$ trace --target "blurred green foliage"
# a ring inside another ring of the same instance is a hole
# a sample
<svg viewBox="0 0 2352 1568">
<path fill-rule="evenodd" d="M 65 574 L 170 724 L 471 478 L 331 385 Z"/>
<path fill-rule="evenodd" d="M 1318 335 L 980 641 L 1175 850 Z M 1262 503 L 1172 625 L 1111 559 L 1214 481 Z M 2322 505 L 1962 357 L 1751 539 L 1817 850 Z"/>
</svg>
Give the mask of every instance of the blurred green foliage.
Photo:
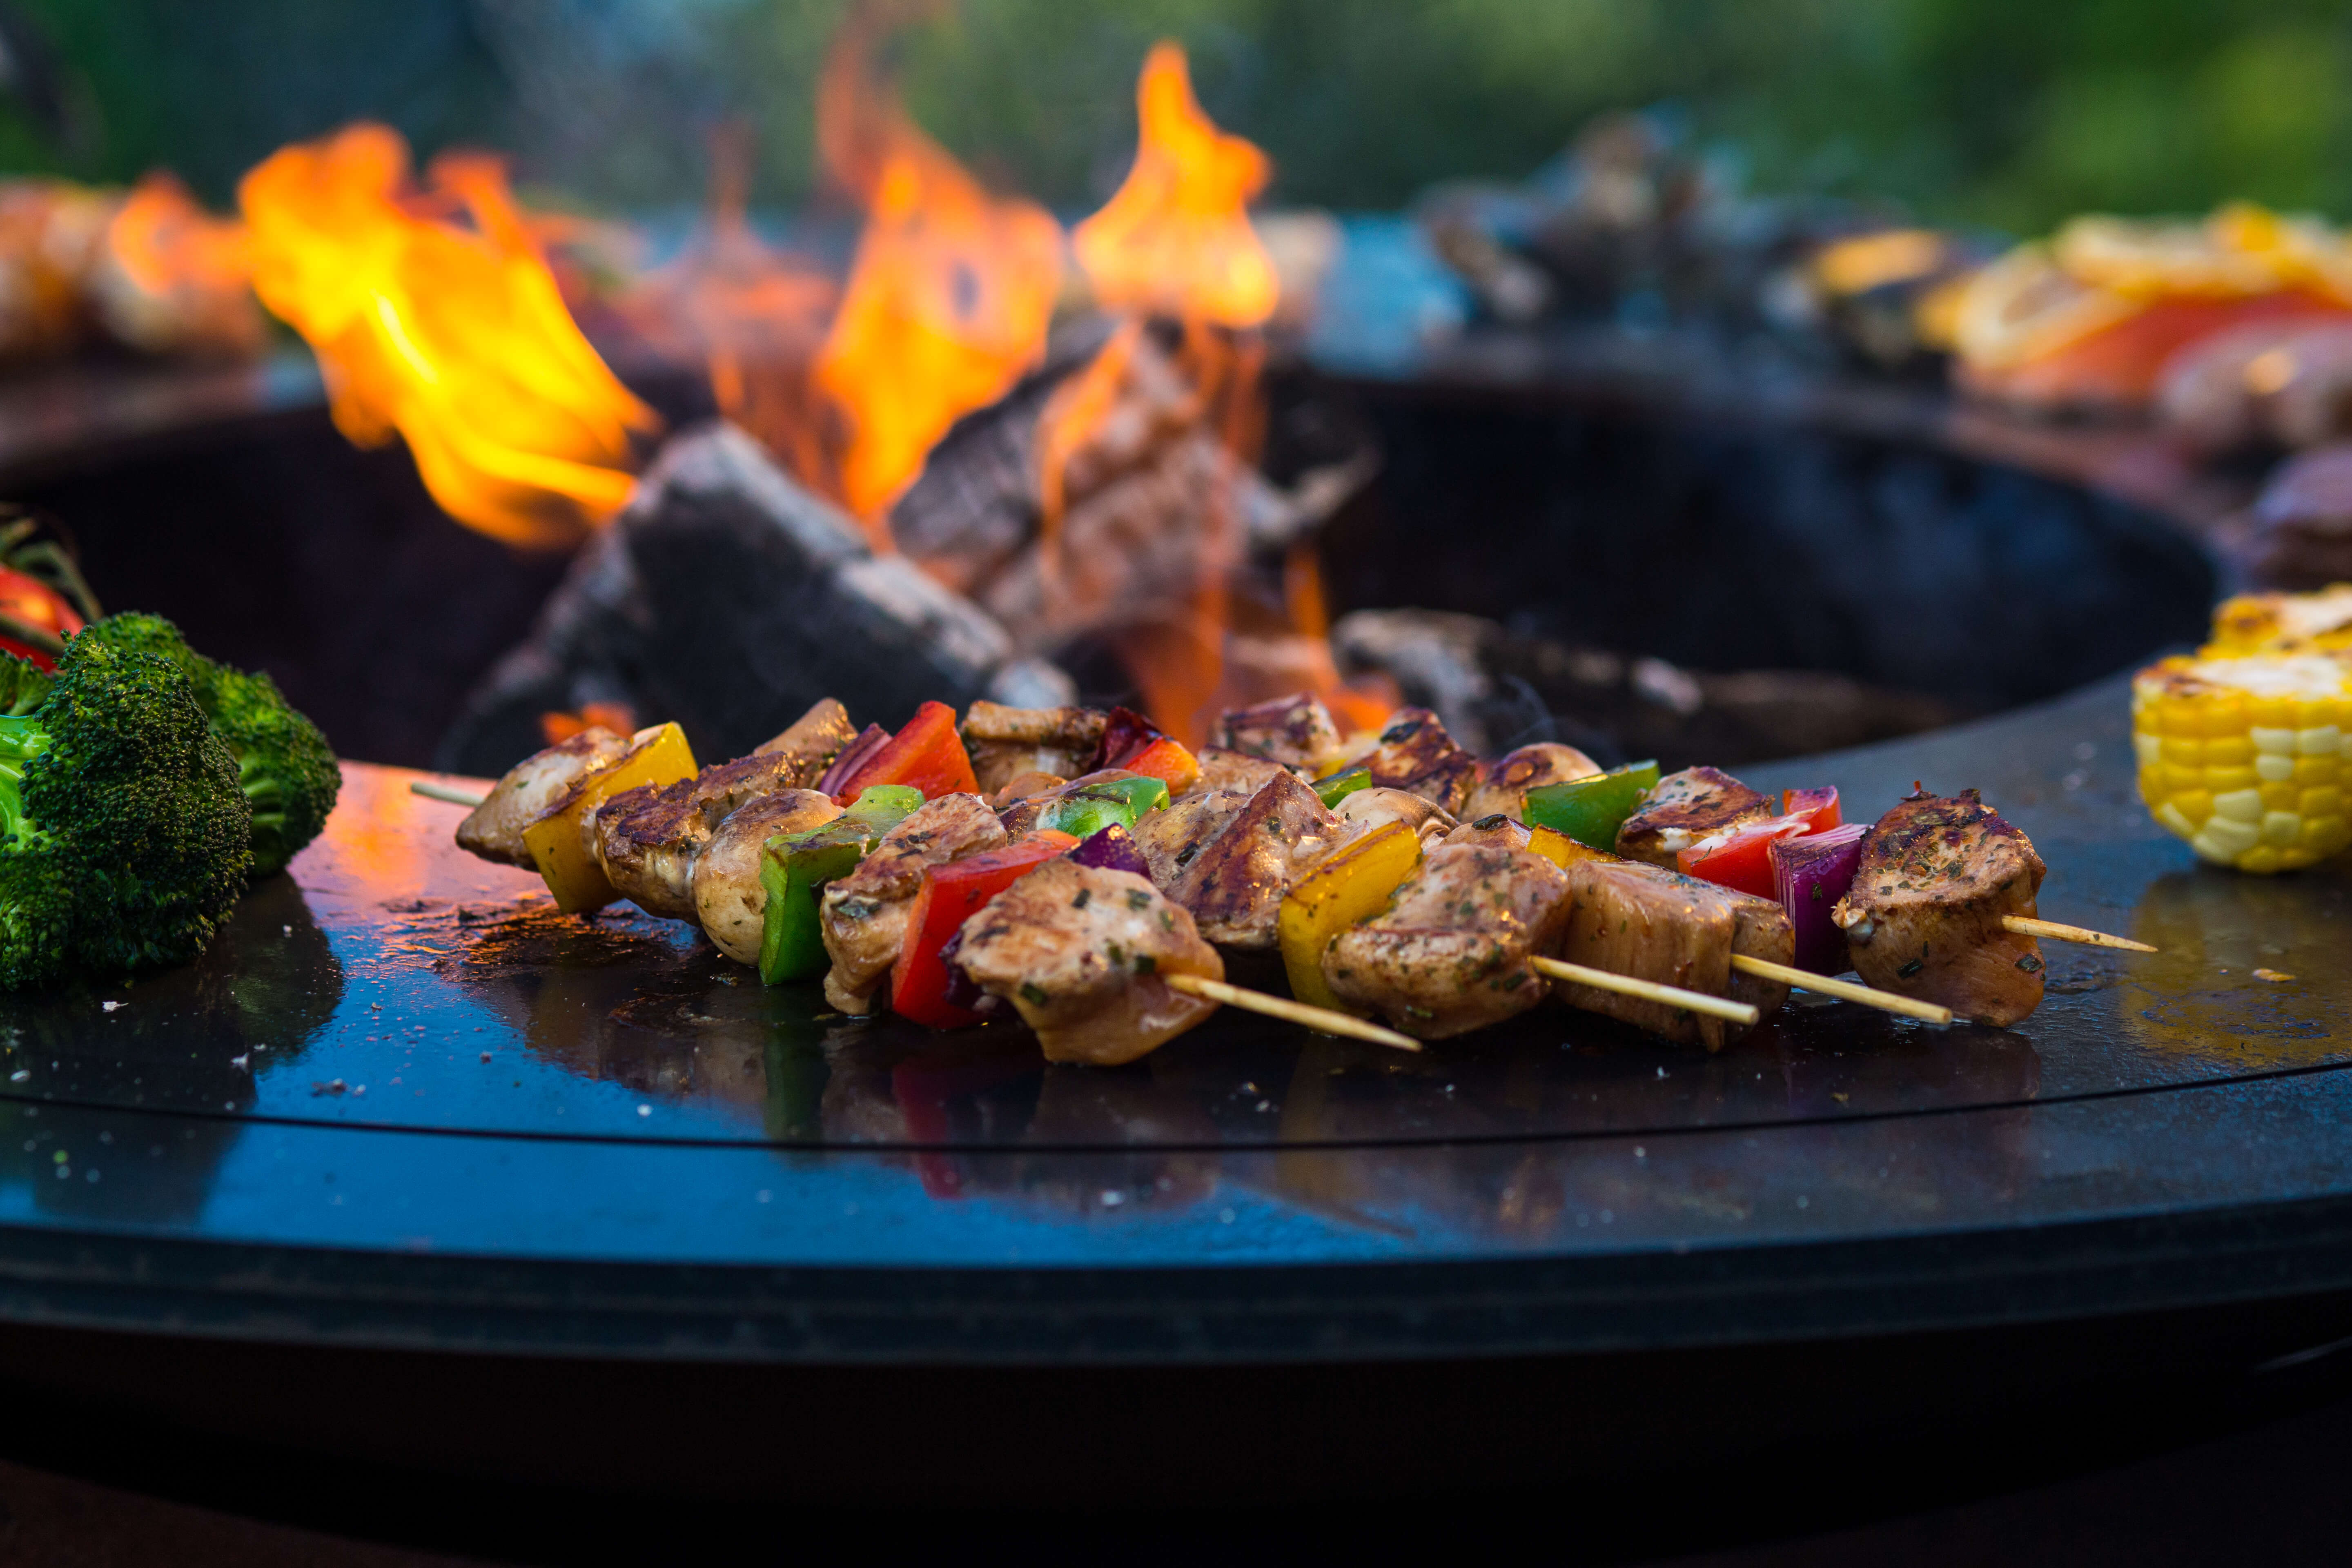
<svg viewBox="0 0 2352 1568">
<path fill-rule="evenodd" d="M 2352 8 L 2342 0 L 965 0 L 905 37 L 899 53 L 909 102 L 922 122 L 992 179 L 1080 208 L 1115 184 L 1132 142 L 1131 80 L 1146 46 L 1164 35 L 1186 43 L 1210 110 L 1275 153 L 1280 199 L 1350 207 L 1394 206 L 1442 177 L 1520 175 L 1557 151 L 1594 111 L 1666 101 L 1679 106 L 1697 138 L 1735 153 L 1757 187 L 1881 195 L 1930 216 L 2032 232 L 2075 210 L 2195 211 L 2232 195 L 2352 216 Z M 399 6 L 280 0 L 15 0 L 57 43 L 86 123 L 80 145 L 61 145 L 0 114 L 0 164 L 121 179 L 156 163 L 178 167 L 216 201 L 271 147 L 362 115 L 391 119 L 426 149 L 459 139 L 516 148 L 527 175 L 599 202 L 635 206 L 695 199 L 709 127 L 739 117 L 758 128 L 764 200 L 795 202 L 811 191 L 813 86 L 840 0 L 405 0 Z"/>
</svg>

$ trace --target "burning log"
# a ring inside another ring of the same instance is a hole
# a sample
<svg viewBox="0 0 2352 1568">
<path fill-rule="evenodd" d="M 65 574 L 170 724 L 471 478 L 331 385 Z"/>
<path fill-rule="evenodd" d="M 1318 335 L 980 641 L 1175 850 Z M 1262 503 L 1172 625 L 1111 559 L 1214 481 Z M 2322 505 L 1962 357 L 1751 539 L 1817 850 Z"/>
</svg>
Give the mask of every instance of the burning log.
<svg viewBox="0 0 2352 1568">
<path fill-rule="evenodd" d="M 741 755 L 824 696 L 838 696 L 859 720 L 896 723 L 926 698 L 961 707 L 983 696 L 1024 708 L 1074 701 L 1076 690 L 1058 668 L 1019 655 L 1013 637 L 990 616 L 900 556 L 876 555 L 852 519 L 793 481 L 743 432 L 723 424 L 685 433 L 665 447 L 626 510 L 582 552 L 526 641 L 504 658 L 476 689 L 439 749 L 438 764 L 448 771 L 495 774 L 541 744 L 541 714 L 612 701 L 680 722 L 698 756 Z"/>
</svg>

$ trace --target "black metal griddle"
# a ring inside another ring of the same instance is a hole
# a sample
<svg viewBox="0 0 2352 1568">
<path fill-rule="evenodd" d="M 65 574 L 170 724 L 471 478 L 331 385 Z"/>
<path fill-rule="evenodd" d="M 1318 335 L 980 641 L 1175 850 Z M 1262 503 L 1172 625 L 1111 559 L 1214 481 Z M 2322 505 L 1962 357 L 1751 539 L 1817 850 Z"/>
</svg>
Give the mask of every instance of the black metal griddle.
<svg viewBox="0 0 2352 1568">
<path fill-rule="evenodd" d="M 1791 1462 L 1899 1465 L 1953 1446 L 2132 1440 L 2237 1388 L 2324 1376 L 2352 1329 L 2352 1102 L 2342 869 L 2265 880 L 2199 868 L 2133 801 L 2123 687 L 2115 681 L 1976 728 L 1762 771 L 1751 784 L 1835 783 L 1854 813 L 1878 809 L 1912 786 L 1979 787 L 2032 836 L 2051 867 L 2042 913 L 2153 941 L 2158 957 L 2052 947 L 2048 1002 L 2021 1029 L 1932 1031 L 1841 1005 L 1797 1005 L 1713 1058 L 1559 1009 L 1409 1058 L 1227 1015 L 1130 1068 L 1047 1067 L 1015 1028 L 950 1035 L 827 1016 L 814 991 L 762 989 L 682 926 L 617 910 L 587 923 L 554 916 L 531 878 L 460 856 L 448 838 L 459 810 L 409 795 L 409 773 L 354 765 L 330 831 L 187 971 L 1 1006 L 0 1373 L 24 1407 L 102 1417 L 107 1447 L 308 1456 L 339 1471 L 712 1500 L 1279 1503 L 1466 1487 L 1593 1487 Z M 299 1507 L 279 1469 L 242 1464 L 243 1505 Z M 69 1427 L 18 1423 L 19 1452 Z"/>
</svg>

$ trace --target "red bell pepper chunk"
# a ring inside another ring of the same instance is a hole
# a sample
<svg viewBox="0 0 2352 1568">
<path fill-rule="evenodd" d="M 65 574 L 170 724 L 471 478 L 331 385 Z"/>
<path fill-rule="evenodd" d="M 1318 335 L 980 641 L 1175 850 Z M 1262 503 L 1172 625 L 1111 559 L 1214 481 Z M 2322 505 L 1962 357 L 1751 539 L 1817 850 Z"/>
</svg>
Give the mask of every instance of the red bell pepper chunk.
<svg viewBox="0 0 2352 1568">
<path fill-rule="evenodd" d="M 1103 741 L 1089 772 L 1115 768 L 1158 778 L 1166 784 L 1171 795 L 1183 794 L 1198 781 L 1201 767 L 1192 752 L 1144 717 L 1125 707 L 1116 707 L 1107 718 Z"/>
<path fill-rule="evenodd" d="M 984 851 L 928 868 L 911 907 L 905 940 L 892 970 L 890 1005 L 896 1013 L 935 1028 L 958 1028 L 978 1022 L 980 1016 L 948 1000 L 949 973 L 940 951 L 969 917 L 1036 866 L 1071 850 L 1078 841 L 1069 834 L 1042 829 L 1004 848 Z"/>
<path fill-rule="evenodd" d="M 1769 845 L 1777 839 L 1801 837 L 1811 831 L 1807 817 L 1782 816 L 1743 826 L 1677 852 L 1677 868 L 1685 874 L 1767 899 L 1777 896 L 1769 854 Z"/>
<path fill-rule="evenodd" d="M 978 781 L 957 729 L 954 710 L 942 703 L 926 700 L 908 722 L 869 757 L 835 793 L 835 801 L 846 807 L 867 787 L 883 784 L 908 785 L 919 789 L 927 800 L 958 793 L 978 793 Z"/>
<path fill-rule="evenodd" d="M 1787 790 L 1783 792 L 1782 815 L 1805 817 L 1811 825 L 1805 831 L 1809 834 L 1822 832 L 1843 826 L 1838 790 L 1833 786 L 1821 786 L 1816 788 Z"/>
</svg>

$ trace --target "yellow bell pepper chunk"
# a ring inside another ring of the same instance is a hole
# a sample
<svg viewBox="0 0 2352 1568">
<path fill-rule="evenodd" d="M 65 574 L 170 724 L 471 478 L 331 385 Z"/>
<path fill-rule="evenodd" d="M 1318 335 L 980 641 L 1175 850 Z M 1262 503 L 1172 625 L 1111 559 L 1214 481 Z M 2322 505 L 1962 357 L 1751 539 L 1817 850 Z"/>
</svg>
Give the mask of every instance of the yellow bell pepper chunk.
<svg viewBox="0 0 2352 1568">
<path fill-rule="evenodd" d="M 1609 852 L 1585 845 L 1548 826 L 1537 826 L 1530 829 L 1529 849 L 1565 869 L 1572 864 L 1587 861 L 1615 861 L 1622 858 Z"/>
<path fill-rule="evenodd" d="M 664 785 L 696 776 L 698 768 L 682 731 L 673 722 L 636 731 L 631 750 L 614 764 L 580 781 L 543 816 L 525 828 L 524 844 L 563 913 L 583 913 L 603 907 L 619 896 L 607 879 L 599 859 L 583 839 L 581 823 L 584 815 L 615 795 L 645 784 Z"/>
<path fill-rule="evenodd" d="M 1277 917 L 1278 944 L 1294 997 L 1308 1005 L 1344 1010 L 1323 976 L 1321 958 L 1340 931 L 1384 909 L 1391 894 L 1417 868 L 1423 856 L 1419 835 L 1402 822 L 1390 822 L 1330 855 L 1306 875 L 1286 894 Z"/>
</svg>

